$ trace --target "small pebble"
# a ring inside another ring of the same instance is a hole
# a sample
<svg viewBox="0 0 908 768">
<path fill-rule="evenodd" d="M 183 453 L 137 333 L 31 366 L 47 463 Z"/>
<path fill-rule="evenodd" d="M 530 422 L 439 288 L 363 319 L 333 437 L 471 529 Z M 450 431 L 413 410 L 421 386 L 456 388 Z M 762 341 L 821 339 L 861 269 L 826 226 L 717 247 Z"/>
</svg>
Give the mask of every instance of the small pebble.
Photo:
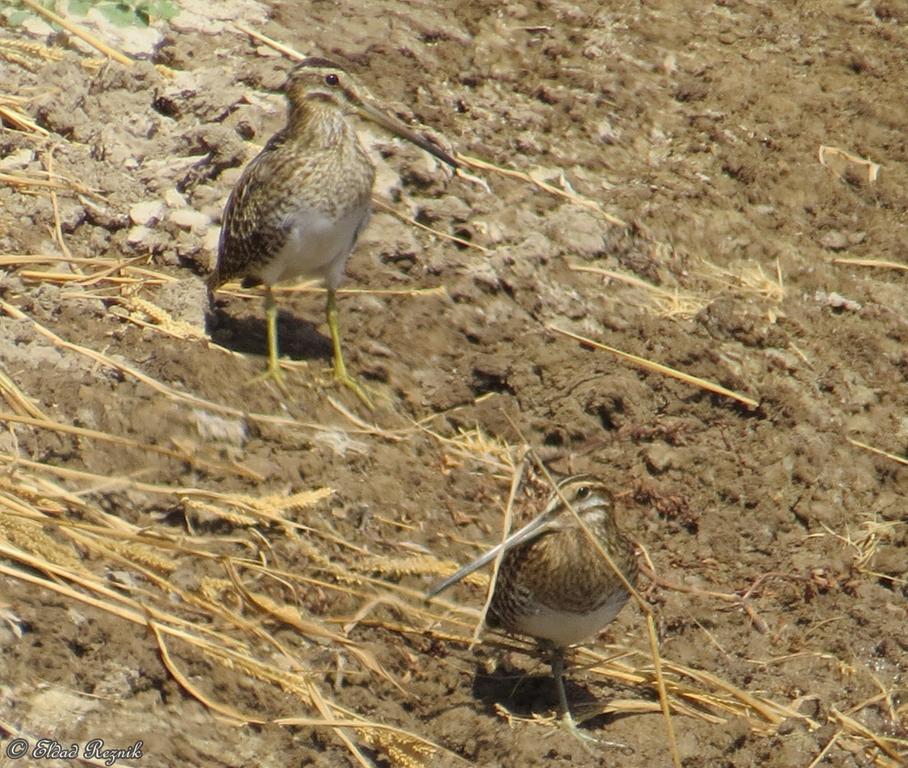
<svg viewBox="0 0 908 768">
<path fill-rule="evenodd" d="M 648 467 L 656 474 L 660 474 L 670 468 L 674 462 L 674 452 L 671 447 L 662 442 L 656 442 L 649 446 L 645 453 L 645 460 Z"/>
<path fill-rule="evenodd" d="M 190 208 L 182 208 L 170 212 L 169 219 L 171 222 L 184 229 L 188 229 L 200 234 L 205 232 L 212 220 L 205 214 Z"/>
<path fill-rule="evenodd" d="M 148 227 L 160 221 L 164 214 L 165 208 L 163 201 L 159 200 L 150 200 L 134 204 L 130 209 L 130 218 L 133 224 Z"/>
<path fill-rule="evenodd" d="M 849 239 L 842 231 L 833 230 L 824 234 L 820 239 L 820 244 L 829 250 L 838 251 L 846 249 L 849 245 Z"/>
<path fill-rule="evenodd" d="M 141 225 L 138 225 L 131 228 L 127 234 L 127 243 L 130 245 L 135 246 L 147 244 L 153 234 L 152 230 L 145 226 Z"/>
<path fill-rule="evenodd" d="M 5 171 L 17 170 L 27 167 L 35 158 L 35 152 L 30 149 L 24 148 L 11 153 L 0 159 L 0 170 Z"/>
<path fill-rule="evenodd" d="M 817 302 L 831 307 L 835 309 L 842 309 L 852 311 L 859 311 L 862 307 L 861 303 L 846 298 L 836 292 L 832 292 L 828 293 L 818 289 L 815 293 L 814 298 Z"/>
<path fill-rule="evenodd" d="M 164 200 L 167 206 L 172 209 L 176 209 L 185 208 L 187 205 L 186 197 L 175 188 L 170 188 L 165 191 L 164 196 Z"/>
</svg>

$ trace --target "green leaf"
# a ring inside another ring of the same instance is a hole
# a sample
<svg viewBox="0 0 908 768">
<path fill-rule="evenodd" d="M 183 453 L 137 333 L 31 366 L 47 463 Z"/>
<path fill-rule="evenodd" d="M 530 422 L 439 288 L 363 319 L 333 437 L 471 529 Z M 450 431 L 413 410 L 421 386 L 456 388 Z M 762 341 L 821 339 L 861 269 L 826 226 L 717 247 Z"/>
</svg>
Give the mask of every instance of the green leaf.
<svg viewBox="0 0 908 768">
<path fill-rule="evenodd" d="M 15 10 L 8 17 L 8 22 L 10 26 L 19 26 L 31 15 L 29 11 L 23 10 Z"/>
<path fill-rule="evenodd" d="M 120 1 L 115 3 L 104 3 L 97 6 L 99 12 L 110 22 L 116 26 L 135 26 L 141 23 L 131 7 Z"/>
<path fill-rule="evenodd" d="M 69 15 L 84 16 L 90 11 L 92 3 L 88 0 L 69 0 L 67 11 Z"/>
<path fill-rule="evenodd" d="M 148 11 L 151 16 L 156 19 L 161 19 L 167 21 L 178 15 L 181 9 L 171 0 L 152 0 L 148 5 Z"/>
</svg>

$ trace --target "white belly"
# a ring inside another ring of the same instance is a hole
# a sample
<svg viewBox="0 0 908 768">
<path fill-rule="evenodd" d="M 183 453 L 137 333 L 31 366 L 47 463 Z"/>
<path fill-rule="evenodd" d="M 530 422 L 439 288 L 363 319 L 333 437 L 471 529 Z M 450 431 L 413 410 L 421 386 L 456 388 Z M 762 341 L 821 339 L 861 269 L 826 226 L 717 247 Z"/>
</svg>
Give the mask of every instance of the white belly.
<svg viewBox="0 0 908 768">
<path fill-rule="evenodd" d="M 548 640 L 559 647 L 566 647 L 590 638 L 595 635 L 613 620 L 627 600 L 627 594 L 622 591 L 614 595 L 595 611 L 588 614 L 579 614 L 540 606 L 532 614 L 521 617 L 517 628 L 520 633 Z"/>
<path fill-rule="evenodd" d="M 285 244 L 262 272 L 262 281 L 269 285 L 299 277 L 322 278 L 328 287 L 336 288 L 342 278 L 346 262 L 369 213 L 368 206 L 358 207 L 339 219 L 335 219 L 316 211 L 305 209 L 296 212 L 287 220 L 288 235 Z"/>
</svg>

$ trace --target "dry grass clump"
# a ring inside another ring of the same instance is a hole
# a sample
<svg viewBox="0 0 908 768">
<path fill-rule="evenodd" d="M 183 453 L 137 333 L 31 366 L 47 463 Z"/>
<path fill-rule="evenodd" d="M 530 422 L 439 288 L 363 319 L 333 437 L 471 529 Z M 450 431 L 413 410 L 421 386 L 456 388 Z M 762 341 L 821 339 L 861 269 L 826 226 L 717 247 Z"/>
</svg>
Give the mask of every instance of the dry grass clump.
<svg viewBox="0 0 908 768">
<path fill-rule="evenodd" d="M 294 720 L 293 701 L 303 711 L 308 726 L 342 732 L 341 721 L 361 735 L 364 742 L 400 758 L 400 765 L 421 765 L 420 756 L 434 755 L 439 748 L 417 735 L 388 729 L 333 703 L 309 668 L 307 649 L 311 644 L 332 648 L 357 662 L 365 672 L 394 682 L 371 652 L 309 613 L 293 597 L 323 569 L 320 585 L 360 598 L 366 581 L 340 569 L 319 553 L 317 532 L 301 548 L 317 556 L 312 569 L 303 576 L 274 567 L 261 535 L 186 536 L 165 525 L 137 527 L 107 514 L 81 494 L 58 485 L 55 479 L 64 474 L 71 483 L 89 486 L 105 479 L 85 473 L 75 475 L 38 462 L 24 462 L 5 454 L 0 456 L 0 555 L 0 573 L 149 629 L 173 678 L 194 698 L 239 724 Z M 201 489 L 157 486 L 156 494 L 184 501 L 188 511 L 204 503 L 205 510 L 243 526 L 268 525 L 294 539 L 303 527 L 293 519 L 331 493 L 326 488 L 285 496 L 220 495 Z M 217 698 L 183 671 L 189 658 L 202 659 L 232 673 L 239 688 L 272 686 L 283 711 L 245 711 Z M 200 576 L 195 587 L 180 584 L 175 573 L 188 561 Z M 298 641 L 290 645 L 278 638 L 280 627 L 294 628 Z M 367 765 L 352 740 L 342 737 L 361 764 Z M 119 574 L 115 583 L 105 576 L 109 571 Z M 275 664 L 275 651 L 286 663 Z"/>
<path fill-rule="evenodd" d="M 0 59 L 32 71 L 34 71 L 48 61 L 58 61 L 62 59 L 64 53 L 58 48 L 48 46 L 40 42 L 0 36 Z"/>
</svg>

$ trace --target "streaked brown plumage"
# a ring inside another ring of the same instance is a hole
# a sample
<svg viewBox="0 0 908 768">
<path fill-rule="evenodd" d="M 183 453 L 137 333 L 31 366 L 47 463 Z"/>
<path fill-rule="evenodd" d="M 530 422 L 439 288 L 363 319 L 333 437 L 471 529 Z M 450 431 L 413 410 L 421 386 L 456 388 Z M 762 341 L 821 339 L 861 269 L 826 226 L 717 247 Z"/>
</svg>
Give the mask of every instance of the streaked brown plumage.
<svg viewBox="0 0 908 768">
<path fill-rule="evenodd" d="M 334 352 L 335 377 L 370 404 L 363 390 L 345 371 L 337 322 L 336 290 L 343 276 L 346 261 L 368 219 L 375 169 L 346 116 L 356 113 L 409 140 L 455 168 L 457 161 L 375 106 L 368 91 L 338 65 L 326 59 L 313 57 L 302 61 L 290 71 L 284 88 L 290 104 L 287 123 L 246 167 L 229 198 L 225 211 L 216 266 L 208 282 L 212 291 L 228 280 L 240 278 L 245 286 L 264 284 L 269 347 L 268 375 L 281 384 L 277 338 L 277 311 L 271 288 L 277 282 L 299 277 L 322 278 L 327 289 L 327 316 Z"/>
<path fill-rule="evenodd" d="M 562 714 L 571 722 L 563 681 L 564 652 L 567 647 L 592 637 L 613 620 L 630 596 L 626 587 L 556 492 L 551 497 L 544 511 L 505 541 L 430 590 L 430 598 L 496 558 L 502 547 L 504 551 L 487 617 L 489 626 L 533 637 L 542 645 L 552 649 L 552 666 Z M 610 491 L 591 477 L 580 475 L 564 479 L 558 485 L 560 493 L 584 522 L 631 586 L 636 585 L 637 567 L 634 544 L 616 526 Z"/>
</svg>

